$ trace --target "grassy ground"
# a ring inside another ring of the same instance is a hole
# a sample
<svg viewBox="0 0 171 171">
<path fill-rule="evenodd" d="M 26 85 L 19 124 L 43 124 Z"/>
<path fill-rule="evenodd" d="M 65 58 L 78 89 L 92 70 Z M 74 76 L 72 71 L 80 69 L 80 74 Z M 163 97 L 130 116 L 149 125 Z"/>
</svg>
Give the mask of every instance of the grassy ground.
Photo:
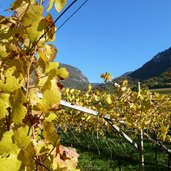
<svg viewBox="0 0 171 171">
<path fill-rule="evenodd" d="M 61 138 L 62 144 L 75 147 L 80 155 L 79 160 L 79 168 L 83 171 L 121 171 L 119 170 L 126 171 L 138 171 L 139 169 L 139 155 L 138 150 L 134 149 L 131 145 L 126 142 L 122 138 L 117 135 L 113 135 L 113 137 L 110 136 L 98 138 L 94 136 L 86 134 L 80 134 L 74 133 L 76 138 L 76 140 L 73 136 L 73 133 L 68 133 L 66 134 L 62 134 Z M 148 141 L 144 141 L 145 157 L 145 171 L 167 171 L 167 154 Z"/>
<path fill-rule="evenodd" d="M 150 91 L 154 92 L 158 92 L 159 93 L 171 95 L 171 88 L 161 88 L 157 89 L 150 89 Z"/>
</svg>

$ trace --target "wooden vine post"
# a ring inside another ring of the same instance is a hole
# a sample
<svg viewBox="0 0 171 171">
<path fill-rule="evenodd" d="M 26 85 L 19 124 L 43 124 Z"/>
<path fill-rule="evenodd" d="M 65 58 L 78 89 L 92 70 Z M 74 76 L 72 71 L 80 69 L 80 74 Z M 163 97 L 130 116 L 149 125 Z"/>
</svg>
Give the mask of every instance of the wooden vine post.
<svg viewBox="0 0 171 171">
<path fill-rule="evenodd" d="M 139 150 L 140 164 L 140 171 L 144 171 L 145 170 L 144 161 L 144 144 L 143 140 L 144 142 L 143 138 L 144 132 L 143 134 L 143 129 L 141 129 L 139 135 Z M 138 82 L 138 92 L 140 92 L 140 82 Z"/>
<path fill-rule="evenodd" d="M 171 153 L 168 153 L 168 171 L 171 171 Z"/>
</svg>

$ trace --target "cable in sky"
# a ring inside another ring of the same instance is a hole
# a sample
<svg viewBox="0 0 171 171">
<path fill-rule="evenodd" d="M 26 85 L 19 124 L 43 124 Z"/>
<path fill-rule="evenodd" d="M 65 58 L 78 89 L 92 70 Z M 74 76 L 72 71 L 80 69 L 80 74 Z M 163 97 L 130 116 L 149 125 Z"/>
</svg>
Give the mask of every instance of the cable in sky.
<svg viewBox="0 0 171 171">
<path fill-rule="evenodd" d="M 56 28 L 58 29 L 54 32 L 54 34 L 60 30 L 73 16 L 88 2 L 88 0 L 87 0 L 85 1 L 78 7 L 76 11 L 74 11 L 62 24 L 58 27 L 60 28 Z M 50 29 L 53 25 L 39 38 L 41 39 Z M 58 21 L 58 18 L 61 16 L 59 16 L 54 22 L 54 25 L 56 20 Z M 41 46 L 44 44 L 43 42 Z M 38 42 L 38 41 L 37 40 L 37 42 Z"/>
<path fill-rule="evenodd" d="M 72 17 L 88 2 L 88 0 L 86 0 L 83 4 L 82 3 L 76 11 L 73 11 L 75 12 L 71 14 L 59 27 L 58 29 L 57 27 L 57 31 L 56 29 L 55 33 L 59 31 Z"/>
<path fill-rule="evenodd" d="M 32 47 L 31 47 L 29 51 L 30 53 L 33 48 L 33 46 L 34 48 L 36 44 L 37 46 L 37 44 L 40 40 L 42 38 L 46 35 L 46 33 L 50 32 L 49 31 L 61 17 L 65 14 L 68 10 L 69 9 L 78 1 L 76 0 L 74 0 L 64 11 L 60 14 L 52 24 L 44 33 L 45 34 L 42 34 Z"/>
</svg>

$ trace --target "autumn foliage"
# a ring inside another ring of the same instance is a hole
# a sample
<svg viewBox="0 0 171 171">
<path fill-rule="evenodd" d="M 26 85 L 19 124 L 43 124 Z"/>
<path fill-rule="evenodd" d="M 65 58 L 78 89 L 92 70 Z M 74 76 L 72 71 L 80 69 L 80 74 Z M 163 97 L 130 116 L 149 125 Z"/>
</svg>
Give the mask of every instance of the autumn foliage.
<svg viewBox="0 0 171 171">
<path fill-rule="evenodd" d="M 59 86 L 60 79 L 64 79 L 69 75 L 65 68 L 59 68 L 59 63 L 55 62 L 54 61 L 57 51 L 56 47 L 48 43 L 54 41 L 56 28 L 53 22 L 53 17 L 49 14 L 43 17 L 44 9 L 43 3 L 49 3 L 48 11 L 54 5 L 59 13 L 66 4 L 66 0 L 51 0 L 48 2 L 32 0 L 15 0 L 8 9 L 14 13 L 10 17 L 0 16 L 0 99 L 0 171 L 14 171 L 23 170 L 27 171 L 40 170 L 40 171 L 47 170 L 76 170 L 78 155 L 74 149 L 65 147 L 60 144 L 60 140 L 57 134 L 53 121 L 56 117 L 56 113 L 59 109 L 59 105 L 61 97 L 61 89 Z"/>
</svg>

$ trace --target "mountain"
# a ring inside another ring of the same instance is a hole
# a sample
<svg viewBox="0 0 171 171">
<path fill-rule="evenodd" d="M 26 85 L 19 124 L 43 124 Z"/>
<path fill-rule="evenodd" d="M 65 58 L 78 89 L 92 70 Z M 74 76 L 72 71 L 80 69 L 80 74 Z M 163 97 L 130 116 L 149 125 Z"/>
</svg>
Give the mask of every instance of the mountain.
<svg viewBox="0 0 171 171">
<path fill-rule="evenodd" d="M 89 81 L 85 75 L 77 68 L 73 66 L 65 64 L 61 64 L 61 62 L 59 66 L 61 68 L 66 68 L 69 73 L 69 77 L 66 79 L 62 81 L 62 84 L 66 87 L 78 89 L 82 90 L 87 88 L 87 87 L 89 83 Z"/>
<path fill-rule="evenodd" d="M 151 60 L 146 63 L 140 68 L 136 70 L 130 74 L 129 75 L 132 79 L 142 81 L 150 79 L 153 77 L 159 77 L 160 75 L 168 70 L 170 70 L 171 64 L 171 48 L 170 48 L 166 50 L 162 52 L 161 52 L 154 56 Z"/>
<path fill-rule="evenodd" d="M 114 81 L 120 83 L 124 80 L 127 79 L 129 82 L 131 87 L 134 87 L 137 83 L 139 80 L 145 87 L 152 88 L 156 88 L 171 87 L 171 48 L 170 48 L 166 50 L 162 52 L 161 52 L 156 55 L 149 61 L 143 65 L 143 66 L 132 72 L 128 72 L 117 78 L 112 81 Z"/>
<path fill-rule="evenodd" d="M 114 79 L 113 82 L 121 83 L 123 80 L 127 79 L 129 82 L 131 87 L 134 87 L 139 80 L 143 85 L 150 88 L 171 87 L 171 48 L 168 49 L 155 55 L 150 61 L 149 61 L 143 65 L 143 66 L 132 72 L 128 72 L 119 77 Z M 65 88 L 66 87 L 74 88 L 84 90 L 82 89 L 86 89 L 89 83 L 88 79 L 87 78 L 78 68 L 65 64 L 60 64 L 60 67 L 63 67 L 67 69 L 70 74 L 69 78 L 61 82 L 64 84 Z M 98 87 L 100 88 L 107 87 L 110 85 L 98 84 L 93 84 L 92 83 L 93 87 Z"/>
</svg>

